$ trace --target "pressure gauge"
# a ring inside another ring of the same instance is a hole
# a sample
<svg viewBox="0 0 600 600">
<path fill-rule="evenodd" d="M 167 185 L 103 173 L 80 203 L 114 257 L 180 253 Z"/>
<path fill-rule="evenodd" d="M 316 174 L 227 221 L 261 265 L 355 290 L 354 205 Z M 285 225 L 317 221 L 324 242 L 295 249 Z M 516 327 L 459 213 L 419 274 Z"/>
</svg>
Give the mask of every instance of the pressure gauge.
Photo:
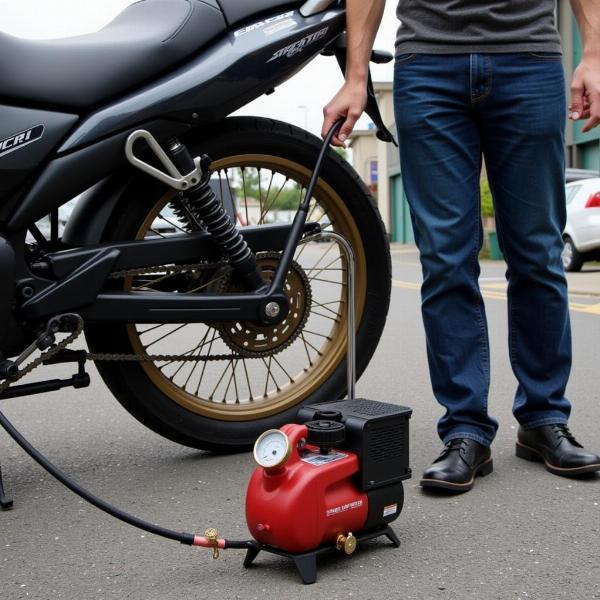
<svg viewBox="0 0 600 600">
<path fill-rule="evenodd" d="M 291 451 L 290 441 L 286 434 L 279 430 L 274 429 L 264 432 L 257 440 L 254 447 L 254 457 L 259 466 L 269 470 L 278 468 L 284 465 L 287 461 L 290 455 Z"/>
</svg>

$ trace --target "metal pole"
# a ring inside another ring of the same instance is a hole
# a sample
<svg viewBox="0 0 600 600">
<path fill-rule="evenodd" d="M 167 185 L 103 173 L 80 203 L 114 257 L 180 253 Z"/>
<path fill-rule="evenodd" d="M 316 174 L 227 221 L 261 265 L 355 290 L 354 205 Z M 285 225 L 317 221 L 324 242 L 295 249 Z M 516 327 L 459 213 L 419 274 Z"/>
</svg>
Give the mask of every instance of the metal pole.
<svg viewBox="0 0 600 600">
<path fill-rule="evenodd" d="M 356 377 L 356 348 L 355 281 L 356 260 L 354 251 L 349 241 L 338 233 L 332 232 L 320 232 L 300 240 L 299 245 L 318 240 L 333 240 L 341 247 L 346 258 L 347 264 L 347 365 L 347 395 L 350 400 L 355 399 Z"/>
</svg>

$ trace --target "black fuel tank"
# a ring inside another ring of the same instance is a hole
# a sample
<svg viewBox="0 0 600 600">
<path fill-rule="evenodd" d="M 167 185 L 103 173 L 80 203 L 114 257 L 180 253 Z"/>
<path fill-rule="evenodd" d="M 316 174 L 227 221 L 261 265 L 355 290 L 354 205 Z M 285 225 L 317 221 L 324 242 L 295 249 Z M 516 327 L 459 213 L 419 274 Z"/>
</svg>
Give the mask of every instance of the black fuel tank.
<svg viewBox="0 0 600 600">
<path fill-rule="evenodd" d="M 28 176 L 52 151 L 60 142 L 79 119 L 77 115 L 4 105 L 0 104 L 0 202 L 24 182 Z"/>
</svg>

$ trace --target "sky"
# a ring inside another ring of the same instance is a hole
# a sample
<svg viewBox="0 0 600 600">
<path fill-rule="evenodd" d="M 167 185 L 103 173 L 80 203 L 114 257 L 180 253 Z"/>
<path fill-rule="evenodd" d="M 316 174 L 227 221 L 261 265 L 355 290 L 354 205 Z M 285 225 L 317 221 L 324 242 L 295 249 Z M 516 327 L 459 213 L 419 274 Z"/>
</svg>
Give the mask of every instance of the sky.
<svg viewBox="0 0 600 600">
<path fill-rule="evenodd" d="M 67 37 L 95 31 L 101 28 L 135 0 L 0 0 L 0 30 L 19 37 L 41 39 Z M 274 94 L 262 97 L 240 110 L 237 114 L 257 115 L 279 119 L 307 129 L 316 134 L 320 134 L 322 122 L 322 108 L 332 98 L 344 81 L 334 57 L 323 57 L 319 56 L 302 71 L 278 88 Z M 397 24 L 395 13 L 396 1 L 387 1 L 383 20 L 375 44 L 376 48 L 393 52 Z M 393 62 L 386 65 L 372 65 L 374 81 L 391 81 L 393 76 Z M 369 119 L 362 117 L 357 127 L 365 127 Z"/>
</svg>

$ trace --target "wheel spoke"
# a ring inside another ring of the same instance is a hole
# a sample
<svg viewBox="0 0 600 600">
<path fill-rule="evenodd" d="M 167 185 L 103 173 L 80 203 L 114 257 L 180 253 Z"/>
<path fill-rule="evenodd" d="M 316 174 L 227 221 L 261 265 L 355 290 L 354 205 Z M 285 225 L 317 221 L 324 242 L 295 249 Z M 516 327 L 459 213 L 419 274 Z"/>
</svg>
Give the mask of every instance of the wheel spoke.
<svg viewBox="0 0 600 600">
<path fill-rule="evenodd" d="M 313 309 L 310 314 L 314 314 L 320 317 L 328 319 L 333 321 L 337 323 L 339 322 L 339 313 L 337 317 L 333 317 L 329 315 L 323 314 Z"/>
<path fill-rule="evenodd" d="M 302 332 L 301 335 L 302 339 L 306 345 L 313 349 L 319 356 L 322 356 L 322 352 L 309 342 L 308 342 L 304 336 L 304 332 Z"/>
<path fill-rule="evenodd" d="M 211 329 L 212 328 L 207 328 L 207 329 L 202 339 L 198 345 L 194 348 L 194 352 L 198 351 L 200 355 L 202 349 Z M 184 389 L 187 389 L 188 382 L 189 382 L 192 376 L 199 364 L 197 361 L 193 366 L 183 386 Z"/>
<path fill-rule="evenodd" d="M 162 213 L 159 213 L 159 218 L 163 219 L 166 222 L 171 225 L 176 229 L 184 233 L 187 233 L 187 231 L 177 224 L 164 216 Z"/>
<path fill-rule="evenodd" d="M 231 384 L 234 379 L 235 371 L 235 367 L 237 363 L 238 362 L 232 360 L 231 363 L 232 371 L 227 384 L 222 401 L 224 403 L 226 403 L 227 395 L 229 391 Z M 237 387 L 236 385 L 236 389 L 237 391 Z"/>
<path fill-rule="evenodd" d="M 260 216 L 259 222 L 263 222 L 264 217 L 266 216 L 268 212 L 273 206 L 277 200 L 286 183 L 290 180 L 287 178 L 281 187 L 276 194 L 269 205 L 263 211 Z"/>
<path fill-rule="evenodd" d="M 247 226 L 250 225 L 248 209 L 248 205 L 246 192 L 245 181 L 245 167 L 242 167 L 241 169 L 242 183 L 244 198 L 245 209 L 246 223 Z"/>
<path fill-rule="evenodd" d="M 306 270 L 306 274 L 309 276 L 309 280 L 311 280 L 315 277 L 320 274 L 324 271 L 336 270 L 340 270 L 344 271 L 346 270 L 342 268 L 338 269 L 330 269 L 329 267 L 338 261 L 341 260 L 341 256 L 338 256 L 328 263 L 325 267 L 321 268 L 312 276 L 308 275 L 317 269 L 317 266 L 313 266 L 310 270 Z"/>
<path fill-rule="evenodd" d="M 258 183 L 259 205 L 259 215 L 263 214 L 262 202 L 261 179 L 261 169 L 259 168 L 257 169 L 258 179 Z M 259 218 L 259 220 L 258 224 L 263 224 L 263 222 L 262 218 Z"/>
<path fill-rule="evenodd" d="M 184 352 L 179 354 L 177 358 L 172 359 L 164 361 L 160 368 L 162 370 L 168 366 L 176 363 L 181 362 L 183 367 L 188 361 L 182 361 L 177 359 L 180 357 L 185 357 L 189 356 L 195 352 L 196 350 L 200 350 L 198 356 L 200 356 L 201 352 L 203 346 L 209 342 L 204 342 L 200 347 L 200 345 Z M 209 328 L 206 335 L 207 335 L 211 328 Z M 204 361 L 197 361 L 200 362 L 206 362 Z"/>
<path fill-rule="evenodd" d="M 267 374 L 265 384 L 265 390 L 263 396 L 265 397 L 269 396 L 267 392 L 268 388 L 269 378 L 271 379 L 276 387 L 277 391 L 281 389 L 272 372 L 271 367 L 273 356 L 269 356 L 269 360 L 268 365 L 263 357 L 262 360 L 265 365 L 267 369 Z"/>
<path fill-rule="evenodd" d="M 195 394 L 197 396 L 199 392 L 200 387 L 203 380 L 206 368 L 208 363 L 204 362 L 201 373 L 199 379 Z M 214 329 L 212 339 L 210 340 L 209 347 L 207 352 L 207 356 L 209 356 L 212 349 L 213 344 L 215 340 L 218 335 L 218 330 Z"/>
<path fill-rule="evenodd" d="M 160 341 L 161 341 L 180 330 L 188 324 L 184 323 L 159 338 L 158 338 L 150 343 L 145 345 L 146 350 Z"/>
<path fill-rule="evenodd" d="M 230 182 L 228 173 L 228 169 L 225 170 L 225 175 L 227 183 L 228 191 L 234 205 L 234 211 L 235 209 L 235 196 L 233 188 Z M 224 201 L 222 194 L 221 196 L 221 201 L 224 206 L 223 199 Z"/>
<path fill-rule="evenodd" d="M 150 332 L 159 328 L 167 326 L 168 324 L 163 323 L 151 327 L 142 331 L 141 331 L 138 329 L 137 331 L 140 336 Z"/>
<path fill-rule="evenodd" d="M 306 333 L 310 334 L 327 339 L 329 341 L 333 340 L 332 339 L 330 336 L 316 332 L 304 328 L 302 333 Z"/>
<path fill-rule="evenodd" d="M 273 359 L 276 363 L 289 379 L 290 383 L 294 383 L 294 379 L 288 372 L 281 364 L 278 360 L 275 355 L 273 355 Z"/>
<path fill-rule="evenodd" d="M 209 400 L 213 401 L 214 397 L 214 394 L 218 388 L 226 373 L 233 361 L 234 360 L 230 360 L 217 382 L 214 388 L 209 396 Z"/>
<path fill-rule="evenodd" d="M 254 399 L 252 390 L 250 380 L 248 373 L 245 359 L 242 359 L 245 375 L 248 387 L 249 393 L 249 402 L 252 402 Z"/>
<path fill-rule="evenodd" d="M 310 278 L 310 281 L 316 281 L 338 285 L 344 287 L 348 284 L 342 281 L 334 281 L 320 278 L 316 277 L 312 277 L 314 278 Z"/>
</svg>

